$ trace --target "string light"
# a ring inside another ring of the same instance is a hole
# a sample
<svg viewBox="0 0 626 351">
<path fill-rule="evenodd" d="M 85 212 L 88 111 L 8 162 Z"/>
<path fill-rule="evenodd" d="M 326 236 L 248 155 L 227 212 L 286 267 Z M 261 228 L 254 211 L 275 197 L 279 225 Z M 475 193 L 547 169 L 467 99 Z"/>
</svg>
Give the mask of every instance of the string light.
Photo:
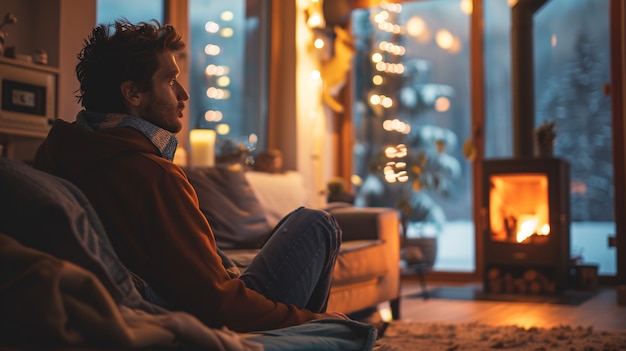
<svg viewBox="0 0 626 351">
<path fill-rule="evenodd" d="M 404 46 L 394 44 L 390 42 L 385 41 L 381 41 L 379 44 L 379 48 L 383 51 L 390 53 L 397 56 L 401 56 L 405 54 L 406 50 Z"/>
<path fill-rule="evenodd" d="M 321 0 L 310 0 L 308 7 L 305 9 L 306 19 L 306 24 L 310 31 L 311 37 L 310 35 L 311 41 L 310 48 L 317 50 L 316 54 L 318 59 L 322 59 L 328 55 L 326 51 L 327 42 L 326 42 L 323 28 L 325 27 L 326 23 L 323 13 L 323 6 Z M 321 87 L 322 79 L 320 70 L 316 69 L 312 69 L 310 73 L 310 78 L 317 88 Z M 318 112 L 312 111 L 310 115 L 317 119 Z"/>
<path fill-rule="evenodd" d="M 214 87 L 209 87 L 206 91 L 206 96 L 212 99 L 219 100 L 221 100 L 226 99 L 230 97 L 230 92 L 227 90 Z"/>
<path fill-rule="evenodd" d="M 220 28 L 219 24 L 213 21 L 210 21 L 205 24 L 205 31 L 213 34 L 218 32 Z"/>
<path fill-rule="evenodd" d="M 213 110 L 207 110 L 204 116 L 206 121 L 209 122 L 218 122 L 222 120 L 223 116 L 222 112 L 221 111 Z"/>
<path fill-rule="evenodd" d="M 234 34 L 234 30 L 231 28 L 224 28 L 220 31 L 220 35 L 225 38 L 229 38 L 233 36 Z"/>
<path fill-rule="evenodd" d="M 222 87 L 226 87 L 230 85 L 230 77 L 226 76 L 222 76 L 218 78 L 216 82 L 218 86 Z"/>
<path fill-rule="evenodd" d="M 230 127 L 228 124 L 222 123 L 223 124 L 218 124 L 216 127 L 216 133 L 222 135 L 227 135 L 230 131 Z"/>
<path fill-rule="evenodd" d="M 320 38 L 316 38 L 314 42 L 314 46 L 316 49 L 320 49 L 324 48 L 325 44 L 324 40 Z"/>
<path fill-rule="evenodd" d="M 212 64 L 211 64 L 207 66 L 205 70 L 205 74 L 208 76 L 220 76 L 225 75 L 229 73 L 229 68 L 226 66 L 220 66 Z"/>
<path fill-rule="evenodd" d="M 209 86 L 206 90 L 206 94 L 207 98 L 215 100 L 224 100 L 230 98 L 230 91 L 224 88 L 230 86 L 231 82 L 229 75 L 229 68 L 224 65 L 219 65 L 212 63 L 205 67 L 204 73 L 215 86 Z M 231 38 L 234 34 L 233 28 L 227 27 L 222 27 L 217 21 L 209 21 L 205 23 L 205 31 L 210 34 L 215 34 L 225 38 Z M 205 121 L 213 123 L 222 121 L 224 117 L 223 113 L 218 110 L 211 109 L 204 112 L 204 117 Z M 222 47 L 213 43 L 209 43 L 204 48 L 204 53 L 208 56 L 216 57 L 222 54 Z M 222 22 L 229 22 L 233 20 L 235 16 L 233 11 L 222 11 L 219 17 Z M 226 124 L 219 124 L 216 129 L 217 133 L 224 136 L 230 132 L 230 127 Z M 214 80 L 212 77 L 218 77 Z"/>
<path fill-rule="evenodd" d="M 212 56 L 216 56 L 220 54 L 221 52 L 221 48 L 217 45 L 211 44 L 207 44 L 204 50 L 205 54 Z"/>
<path fill-rule="evenodd" d="M 381 61 L 376 64 L 375 68 L 380 72 L 382 72 L 394 74 L 400 74 L 404 73 L 405 69 L 405 66 L 401 63 L 389 63 L 383 62 Z"/>
<path fill-rule="evenodd" d="M 231 21 L 234 19 L 234 15 L 232 11 L 225 11 L 221 13 L 220 18 L 224 21 Z"/>
<path fill-rule="evenodd" d="M 381 1 L 380 6 L 382 8 L 391 12 L 398 13 L 402 12 L 402 5 L 398 3 L 391 3 L 387 1 Z"/>
<path fill-rule="evenodd" d="M 405 158 L 408 154 L 408 149 L 406 145 L 404 144 L 399 144 L 395 146 L 387 146 L 384 151 L 386 157 L 390 159 L 399 158 Z"/>
<path fill-rule="evenodd" d="M 382 54 L 381 54 L 377 52 L 375 53 L 373 53 L 371 57 L 372 61 L 373 62 L 375 63 L 382 62 L 383 58 Z"/>
<path fill-rule="evenodd" d="M 399 133 L 406 134 L 410 133 L 411 128 L 410 124 L 402 121 L 398 119 L 393 119 L 391 120 L 385 120 L 383 123 L 383 129 L 390 132 L 394 131 Z"/>
<path fill-rule="evenodd" d="M 397 24 L 391 23 L 387 21 L 390 17 L 390 12 L 399 13 L 402 11 L 402 6 L 399 4 L 395 4 L 384 2 L 380 6 L 384 9 L 380 11 L 374 15 L 373 19 L 379 29 L 386 32 L 396 34 L 400 34 L 404 31 L 403 27 Z"/>
<path fill-rule="evenodd" d="M 322 26 L 322 16 L 318 13 L 312 13 L 307 22 L 307 25 L 312 28 L 317 28 Z"/>
<path fill-rule="evenodd" d="M 321 78 L 321 74 L 319 70 L 313 70 L 311 73 L 311 78 L 314 80 L 320 80 Z"/>
<path fill-rule="evenodd" d="M 393 106 L 394 104 L 393 99 L 387 96 L 380 94 L 373 94 L 370 96 L 370 100 L 369 100 L 372 105 L 379 105 L 385 108 L 389 108 Z"/>
<path fill-rule="evenodd" d="M 376 85 L 382 85 L 384 80 L 382 76 L 380 75 L 374 75 L 372 79 L 373 84 Z"/>
</svg>

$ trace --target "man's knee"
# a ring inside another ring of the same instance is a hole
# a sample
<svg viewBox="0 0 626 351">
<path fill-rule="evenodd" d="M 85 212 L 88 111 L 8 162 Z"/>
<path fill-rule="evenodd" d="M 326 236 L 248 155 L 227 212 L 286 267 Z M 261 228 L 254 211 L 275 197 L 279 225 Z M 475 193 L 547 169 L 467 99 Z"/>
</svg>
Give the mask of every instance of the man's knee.
<svg viewBox="0 0 626 351">
<path fill-rule="evenodd" d="M 319 233 L 326 236 L 330 242 L 338 246 L 340 244 L 342 237 L 342 231 L 336 219 L 329 213 L 323 210 L 307 208 L 300 208 L 295 214 L 304 220 L 311 223 L 311 225 L 316 226 L 320 228 Z"/>
</svg>

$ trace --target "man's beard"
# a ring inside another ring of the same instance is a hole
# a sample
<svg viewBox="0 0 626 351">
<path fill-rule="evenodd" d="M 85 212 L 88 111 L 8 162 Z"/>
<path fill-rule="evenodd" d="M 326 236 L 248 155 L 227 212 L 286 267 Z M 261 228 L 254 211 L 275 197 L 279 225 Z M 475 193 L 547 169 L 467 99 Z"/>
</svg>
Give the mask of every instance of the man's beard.
<svg viewBox="0 0 626 351">
<path fill-rule="evenodd" d="M 182 128 L 180 120 L 178 117 L 178 111 L 177 107 L 173 107 L 169 104 L 158 98 L 152 98 L 146 108 L 142 110 L 142 115 L 140 117 L 162 128 L 173 133 L 178 133 Z"/>
</svg>

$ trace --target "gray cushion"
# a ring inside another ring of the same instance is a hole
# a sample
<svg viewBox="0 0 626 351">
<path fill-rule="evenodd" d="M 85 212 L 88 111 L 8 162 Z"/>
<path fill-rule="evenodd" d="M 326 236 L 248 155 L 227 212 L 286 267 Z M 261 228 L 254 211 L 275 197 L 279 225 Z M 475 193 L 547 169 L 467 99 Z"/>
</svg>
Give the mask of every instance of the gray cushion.
<svg viewBox="0 0 626 351">
<path fill-rule="evenodd" d="M 37 170 L 21 162 L 0 157 L 0 223 L 0 232 L 12 237 L 23 245 L 45 252 L 78 265 L 94 273 L 104 285 L 116 302 L 129 306 L 141 308 L 147 311 L 156 312 L 162 310 L 144 301 L 134 285 L 129 271 L 122 265 L 112 247 L 99 218 L 82 192 L 68 181 Z"/>
<path fill-rule="evenodd" d="M 252 188 L 246 179 L 243 165 L 236 163 L 231 164 L 221 164 L 208 168 L 186 168 L 185 171 L 198 196 L 200 208 L 212 227 L 218 246 L 223 249 L 254 249 L 262 246 L 272 229 L 265 218 L 263 209 Z"/>
</svg>

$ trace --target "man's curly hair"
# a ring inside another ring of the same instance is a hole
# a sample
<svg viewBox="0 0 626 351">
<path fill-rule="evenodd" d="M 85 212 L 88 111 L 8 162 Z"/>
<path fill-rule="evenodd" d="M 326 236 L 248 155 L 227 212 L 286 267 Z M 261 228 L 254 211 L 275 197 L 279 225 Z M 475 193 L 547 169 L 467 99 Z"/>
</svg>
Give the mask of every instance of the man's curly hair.
<svg viewBox="0 0 626 351">
<path fill-rule="evenodd" d="M 127 113 L 126 108 L 124 104 L 120 90 L 121 83 L 125 81 L 134 81 L 142 92 L 152 89 L 151 78 L 158 68 L 158 55 L 168 50 L 174 52 L 182 50 L 185 45 L 180 34 L 170 25 L 162 25 L 156 20 L 134 24 L 125 19 L 121 19 L 107 25 L 101 24 L 94 28 L 86 40 L 83 48 L 78 56 L 79 62 L 76 67 L 76 74 L 80 84 L 77 97 L 82 106 L 88 110 L 103 112 L 112 112 Z"/>
</svg>

